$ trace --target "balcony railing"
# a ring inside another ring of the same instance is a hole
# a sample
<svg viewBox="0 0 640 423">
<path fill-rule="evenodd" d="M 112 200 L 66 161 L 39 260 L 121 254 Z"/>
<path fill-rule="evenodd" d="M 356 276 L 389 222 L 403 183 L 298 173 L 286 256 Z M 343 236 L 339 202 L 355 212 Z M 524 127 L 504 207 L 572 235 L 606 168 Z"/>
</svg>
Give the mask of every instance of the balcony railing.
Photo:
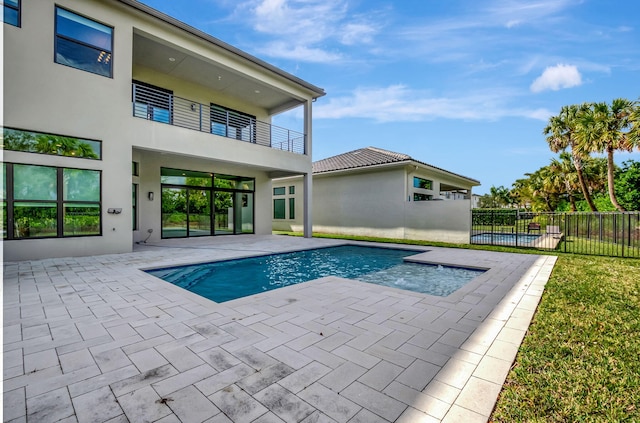
<svg viewBox="0 0 640 423">
<path fill-rule="evenodd" d="M 144 85 L 133 83 L 133 116 L 168 124 L 269 147 L 299 154 L 305 154 L 305 134 L 256 120 L 253 116 L 212 104 L 207 105 L 175 96 L 171 92 Z"/>
</svg>

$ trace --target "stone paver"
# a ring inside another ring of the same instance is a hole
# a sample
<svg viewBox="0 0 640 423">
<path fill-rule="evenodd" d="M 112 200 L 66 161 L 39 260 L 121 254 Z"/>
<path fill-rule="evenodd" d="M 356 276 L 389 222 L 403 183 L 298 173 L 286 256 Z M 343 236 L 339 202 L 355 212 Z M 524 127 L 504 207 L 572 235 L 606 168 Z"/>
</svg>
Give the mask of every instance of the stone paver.
<svg viewBox="0 0 640 423">
<path fill-rule="evenodd" d="M 261 423 L 288 422 L 316 423 L 357 422 L 486 422 L 529 324 L 555 262 L 556 257 L 425 247 L 412 260 L 489 269 L 446 299 L 334 277 L 327 277 L 282 289 L 218 304 L 148 275 L 142 269 L 251 256 L 343 244 L 338 240 L 269 236 L 244 236 L 165 240 L 153 245 L 136 245 L 133 253 L 4 263 L 3 303 L 4 315 L 4 421 L 157 422 Z"/>
</svg>

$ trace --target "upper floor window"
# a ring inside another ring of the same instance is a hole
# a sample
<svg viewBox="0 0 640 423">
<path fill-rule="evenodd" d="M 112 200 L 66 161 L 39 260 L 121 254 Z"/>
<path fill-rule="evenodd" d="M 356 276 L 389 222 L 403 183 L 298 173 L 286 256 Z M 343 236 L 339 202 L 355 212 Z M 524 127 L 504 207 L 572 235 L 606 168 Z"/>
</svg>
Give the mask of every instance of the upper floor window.
<svg viewBox="0 0 640 423">
<path fill-rule="evenodd" d="M 434 183 L 430 180 L 425 179 L 417 177 L 413 177 L 413 184 L 414 188 L 419 188 L 431 190 Z"/>
<path fill-rule="evenodd" d="M 20 19 L 20 14 L 21 0 L 3 0 L 4 7 L 3 16 L 3 21 L 14 26 L 20 27 L 21 24 Z"/>
<path fill-rule="evenodd" d="M 212 103 L 211 105 L 211 133 L 217 135 L 249 142 L 256 142 L 256 117 L 245 113 L 226 108 Z"/>
<path fill-rule="evenodd" d="M 93 159 L 101 159 L 101 141 L 82 139 L 72 137 L 20 130 L 8 128 L 4 128 L 3 133 L 2 148 L 6 150 L 37 153 L 53 155 Z"/>
<path fill-rule="evenodd" d="M 133 89 L 134 107 L 134 116 L 158 122 L 172 124 L 173 95 L 172 91 L 149 84 L 137 81 L 134 81 Z"/>
<path fill-rule="evenodd" d="M 113 28 L 76 14 L 56 6 L 55 33 L 55 62 L 61 64 L 112 78 Z"/>
</svg>

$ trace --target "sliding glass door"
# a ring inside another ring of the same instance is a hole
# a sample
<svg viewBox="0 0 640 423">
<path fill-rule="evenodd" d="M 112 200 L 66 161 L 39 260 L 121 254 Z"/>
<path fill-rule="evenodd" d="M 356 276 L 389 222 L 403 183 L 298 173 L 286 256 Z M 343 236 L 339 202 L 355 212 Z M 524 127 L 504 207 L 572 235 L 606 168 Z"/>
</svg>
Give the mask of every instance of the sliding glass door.
<svg viewBox="0 0 640 423">
<path fill-rule="evenodd" d="M 233 195 L 231 192 L 217 191 L 215 193 L 215 235 L 228 234 L 234 234 L 234 217 L 233 213 L 234 207 Z"/>
<path fill-rule="evenodd" d="M 188 213 L 187 217 L 188 225 L 188 232 L 187 236 L 191 237 L 196 236 L 211 236 L 211 190 L 205 190 L 187 189 L 188 209 Z"/>
<path fill-rule="evenodd" d="M 162 182 L 162 238 L 171 238 L 250 233 L 254 233 L 254 179 L 227 175 L 216 175 L 208 173 L 161 168 Z"/>
</svg>

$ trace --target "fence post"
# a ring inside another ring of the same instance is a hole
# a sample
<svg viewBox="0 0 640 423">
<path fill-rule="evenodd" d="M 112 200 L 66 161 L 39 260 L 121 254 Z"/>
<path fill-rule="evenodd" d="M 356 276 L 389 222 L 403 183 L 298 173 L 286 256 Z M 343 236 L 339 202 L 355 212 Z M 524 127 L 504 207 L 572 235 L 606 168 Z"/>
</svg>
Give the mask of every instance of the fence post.
<svg viewBox="0 0 640 423">
<path fill-rule="evenodd" d="M 516 248 L 518 245 L 518 220 L 519 214 L 518 216 L 519 211 L 517 210 L 515 210 L 515 219 L 514 223 L 515 231 L 515 240 Z"/>
<path fill-rule="evenodd" d="M 564 234 L 565 234 L 563 238 L 564 250 L 565 254 L 567 251 L 567 240 L 569 228 L 569 216 L 566 212 L 565 214 L 565 227 Z"/>
<path fill-rule="evenodd" d="M 495 244 L 494 243 L 494 234 L 495 216 L 495 210 L 492 209 L 491 212 L 491 222 L 492 226 L 491 231 L 491 245 Z"/>
</svg>

